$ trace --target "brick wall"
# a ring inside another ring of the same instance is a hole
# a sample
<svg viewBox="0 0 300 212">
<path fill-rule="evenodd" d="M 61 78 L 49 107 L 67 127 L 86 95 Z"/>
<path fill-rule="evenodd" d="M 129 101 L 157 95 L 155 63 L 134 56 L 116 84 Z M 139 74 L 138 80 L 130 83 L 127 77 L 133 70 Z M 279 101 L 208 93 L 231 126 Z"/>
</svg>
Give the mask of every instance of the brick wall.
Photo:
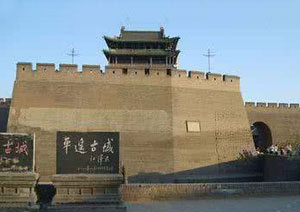
<svg viewBox="0 0 300 212">
<path fill-rule="evenodd" d="M 7 130 L 7 126 L 9 111 L 11 100 L 12 99 L 0 99 L 0 132 L 6 132 Z"/>
<path fill-rule="evenodd" d="M 245 106 L 250 124 L 257 122 L 262 122 L 266 124 L 270 129 L 272 137 L 272 143 L 275 144 L 286 143 L 295 141 L 297 135 L 300 135 L 300 109 L 299 104 L 273 103 L 268 103 L 260 102 L 256 103 L 252 102 L 246 102 Z"/>
<path fill-rule="evenodd" d="M 82 72 L 77 72 L 77 65 L 59 65 L 60 70 L 56 71 L 54 64 L 37 64 L 35 71 L 31 63 L 18 63 L 17 68 L 17 79 L 14 86 L 13 98 L 9 121 L 9 131 L 36 133 L 36 161 L 37 171 L 41 176 L 41 182 L 48 181 L 50 176 L 56 173 L 56 131 L 117 131 L 121 133 L 121 157 L 131 182 L 138 181 L 138 176 L 145 174 L 156 175 L 166 174 L 210 166 L 229 161 L 235 160 L 242 149 L 247 146 L 252 146 L 249 124 L 239 88 L 239 77 L 216 74 L 204 74 L 182 70 L 172 70 L 172 76 L 167 75 L 165 68 L 154 68 L 149 70 L 150 74 L 145 74 L 145 70 L 137 66 L 128 69 L 127 74 L 123 74 L 122 69 L 116 66 L 106 67 L 105 73 L 101 72 L 99 66 L 84 66 Z M 187 132 L 187 121 L 195 121 L 201 124 L 198 132 Z M 214 173 L 218 173 L 218 166 L 215 166 Z"/>
</svg>

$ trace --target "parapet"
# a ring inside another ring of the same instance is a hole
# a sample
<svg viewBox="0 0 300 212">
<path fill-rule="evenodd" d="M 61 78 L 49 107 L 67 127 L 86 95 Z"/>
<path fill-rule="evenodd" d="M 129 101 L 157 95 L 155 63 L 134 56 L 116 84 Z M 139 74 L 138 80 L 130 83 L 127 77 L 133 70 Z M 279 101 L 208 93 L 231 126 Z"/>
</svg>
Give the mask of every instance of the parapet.
<svg viewBox="0 0 300 212">
<path fill-rule="evenodd" d="M 204 79 L 205 73 L 204 72 L 196 71 L 190 71 L 189 70 L 188 75 L 189 78 Z"/>
<path fill-rule="evenodd" d="M 299 108 L 299 104 L 295 103 L 291 103 L 290 106 L 290 108 Z"/>
<path fill-rule="evenodd" d="M 171 71 L 171 74 L 176 77 L 181 78 L 181 77 L 184 78 L 188 77 L 187 72 L 186 70 L 180 70 L 174 69 L 176 70 Z"/>
<path fill-rule="evenodd" d="M 259 107 L 266 107 L 267 105 L 267 103 L 261 102 L 257 102 L 256 106 Z"/>
<path fill-rule="evenodd" d="M 10 98 L 0 98 L 0 105 L 3 106 L 10 106 L 11 104 L 12 99 Z"/>
<path fill-rule="evenodd" d="M 256 102 L 258 103 L 252 102 L 245 102 L 245 107 L 252 108 L 269 108 L 267 109 L 276 108 L 285 108 L 300 109 L 300 105 L 297 103 L 289 103 L 291 104 L 285 103 L 276 103 L 270 102 L 272 103 L 260 102 Z"/>
<path fill-rule="evenodd" d="M 222 75 L 220 74 L 208 72 L 206 75 L 206 78 L 211 81 L 223 81 Z"/>
<path fill-rule="evenodd" d="M 288 108 L 289 107 L 288 103 L 279 103 L 279 107 L 282 108 Z"/>
<path fill-rule="evenodd" d="M 82 65 L 82 72 L 100 72 L 100 65 Z"/>
<path fill-rule="evenodd" d="M 18 63 L 17 64 L 17 72 L 24 72 L 22 71 L 31 72 L 53 72 L 55 71 L 60 72 L 75 73 L 79 72 L 77 64 L 59 64 L 59 68 L 57 71 L 55 68 L 55 64 L 53 63 L 38 63 L 36 64 L 36 68 L 34 71 L 32 63 L 28 63 L 20 62 Z M 82 71 L 85 72 L 100 72 L 100 65 L 82 65 Z"/>
<path fill-rule="evenodd" d="M 41 71 L 46 72 L 46 71 L 48 72 L 53 71 L 54 73 L 55 69 L 55 64 L 53 63 L 37 63 L 36 66 L 36 71 Z"/>
<path fill-rule="evenodd" d="M 233 82 L 240 81 L 240 77 L 232 75 L 223 75 L 223 81 L 228 82 Z"/>
<path fill-rule="evenodd" d="M 30 63 L 17 63 L 17 80 L 40 80 L 63 81 L 89 81 L 105 79 L 106 80 L 118 80 L 119 84 L 121 79 L 122 79 L 132 82 L 151 84 L 161 84 L 170 85 L 168 80 L 172 79 L 172 86 L 201 88 L 202 87 L 206 89 L 221 89 L 239 91 L 240 78 L 238 76 L 224 75 L 216 73 L 206 73 L 199 71 L 191 70 L 193 71 L 188 71 L 181 69 L 176 69 L 171 67 L 145 66 L 144 67 L 140 66 L 106 66 L 104 73 L 100 68 L 100 65 L 90 65 L 86 64 L 82 65 L 82 69 L 78 71 L 78 65 L 74 64 L 60 64 L 57 71 L 55 63 L 37 63 L 36 68 Z"/>
<path fill-rule="evenodd" d="M 245 107 L 255 107 L 255 105 L 256 107 L 255 102 L 245 102 Z"/>
<path fill-rule="evenodd" d="M 32 69 L 32 63 L 23 62 L 19 62 L 18 64 L 17 62 L 17 72 L 26 71 L 28 72 L 29 70 L 31 73 Z"/>
<path fill-rule="evenodd" d="M 78 72 L 78 66 L 75 64 L 60 64 L 59 67 L 59 71 L 62 72 L 66 72 L 70 73 L 71 71 L 71 73 Z"/>
</svg>

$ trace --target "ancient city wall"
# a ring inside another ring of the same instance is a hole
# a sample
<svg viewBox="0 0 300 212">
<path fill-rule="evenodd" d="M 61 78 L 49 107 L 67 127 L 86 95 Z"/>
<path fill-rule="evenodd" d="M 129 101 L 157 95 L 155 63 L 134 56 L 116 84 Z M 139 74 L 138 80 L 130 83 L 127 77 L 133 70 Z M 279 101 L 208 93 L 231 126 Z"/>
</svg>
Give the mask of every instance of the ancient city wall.
<svg viewBox="0 0 300 212">
<path fill-rule="evenodd" d="M 0 98 L 0 132 L 6 132 L 7 128 L 7 124 L 8 120 L 9 110 L 11 102 L 11 99 L 9 98 L 5 98 L 7 99 Z"/>
<path fill-rule="evenodd" d="M 258 103 L 250 102 L 246 102 L 245 105 L 250 123 L 251 125 L 257 122 L 262 122 L 266 124 L 270 129 L 272 137 L 272 143 L 277 144 L 291 142 L 295 141 L 296 137 L 300 135 L 300 111 L 299 104 L 276 103 L 272 103 L 256 102 Z"/>
<path fill-rule="evenodd" d="M 218 172 L 218 163 L 235 160 L 239 152 L 247 146 L 253 146 L 249 128 L 249 124 L 239 88 L 239 77 L 232 76 L 181 70 L 171 70 L 171 76 L 167 75 L 166 69 L 160 68 L 151 68 L 147 70 L 135 67 L 125 69 L 118 67 L 106 67 L 105 73 L 100 70 L 100 66 L 94 65 L 84 65 L 79 73 L 77 65 L 61 64 L 57 71 L 54 64 L 37 64 L 34 71 L 31 63 L 18 63 L 17 68 L 17 74 L 13 94 L 13 99 L 9 117 L 8 132 L 23 132 L 36 133 L 36 171 L 40 173 L 42 182 L 49 181 L 49 176 L 56 173 L 56 131 L 117 131 L 121 133 L 121 159 L 125 166 L 127 174 L 133 179 L 142 173 L 153 174 L 162 174 L 192 170 L 210 166 L 214 167 L 214 171 Z"/>
</svg>

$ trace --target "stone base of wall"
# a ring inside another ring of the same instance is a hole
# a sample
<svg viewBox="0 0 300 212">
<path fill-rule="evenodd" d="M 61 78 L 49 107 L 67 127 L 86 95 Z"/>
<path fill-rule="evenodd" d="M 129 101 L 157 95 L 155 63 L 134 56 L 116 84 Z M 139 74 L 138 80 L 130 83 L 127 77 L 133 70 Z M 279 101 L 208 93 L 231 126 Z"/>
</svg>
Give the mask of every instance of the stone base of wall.
<svg viewBox="0 0 300 212">
<path fill-rule="evenodd" d="M 95 203 L 104 204 L 119 204 L 121 199 L 120 194 L 120 186 L 123 181 L 123 176 L 119 174 L 108 174 L 104 175 L 90 174 L 63 174 L 61 175 L 55 175 L 52 177 L 52 181 L 56 190 L 56 194 L 53 201 L 54 204 L 73 203 L 90 203 L 97 204 Z"/>
<path fill-rule="evenodd" d="M 22 207 L 35 207 L 37 199 L 35 188 L 38 178 L 38 174 L 32 173 L 18 173 L 0 172 L 0 208 L 9 207 L 15 207 L 13 208 Z"/>
<path fill-rule="evenodd" d="M 264 181 L 274 182 L 275 181 L 299 181 L 300 179 L 300 157 L 298 156 L 288 157 L 284 156 L 270 155 L 264 155 Z"/>
<path fill-rule="evenodd" d="M 88 212 L 126 212 L 127 210 L 126 206 L 122 204 L 106 205 L 92 205 L 82 204 L 78 205 L 74 204 L 76 205 L 59 205 L 47 207 L 47 211 L 50 212 L 64 212 L 68 211 L 77 212 L 83 212 L 81 211 Z"/>
<path fill-rule="evenodd" d="M 208 183 L 186 184 L 132 184 L 122 185 L 121 190 L 122 196 L 122 200 L 126 202 L 147 201 L 165 200 L 184 199 L 191 199 L 208 197 L 227 196 L 237 195 L 240 196 L 273 195 L 300 195 L 300 181 L 293 182 L 262 182 L 240 183 Z"/>
</svg>

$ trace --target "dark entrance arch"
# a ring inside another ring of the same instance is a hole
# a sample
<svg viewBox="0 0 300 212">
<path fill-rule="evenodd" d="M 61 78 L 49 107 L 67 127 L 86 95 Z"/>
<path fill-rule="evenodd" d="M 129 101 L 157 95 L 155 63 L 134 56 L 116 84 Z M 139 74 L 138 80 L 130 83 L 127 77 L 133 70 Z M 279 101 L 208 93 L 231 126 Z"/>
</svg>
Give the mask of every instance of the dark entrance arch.
<svg viewBox="0 0 300 212">
<path fill-rule="evenodd" d="M 255 122 L 251 127 L 252 134 L 254 142 L 255 147 L 257 150 L 258 146 L 261 151 L 265 151 L 266 149 L 272 145 L 272 135 L 270 129 L 265 123 L 261 122 Z"/>
</svg>

